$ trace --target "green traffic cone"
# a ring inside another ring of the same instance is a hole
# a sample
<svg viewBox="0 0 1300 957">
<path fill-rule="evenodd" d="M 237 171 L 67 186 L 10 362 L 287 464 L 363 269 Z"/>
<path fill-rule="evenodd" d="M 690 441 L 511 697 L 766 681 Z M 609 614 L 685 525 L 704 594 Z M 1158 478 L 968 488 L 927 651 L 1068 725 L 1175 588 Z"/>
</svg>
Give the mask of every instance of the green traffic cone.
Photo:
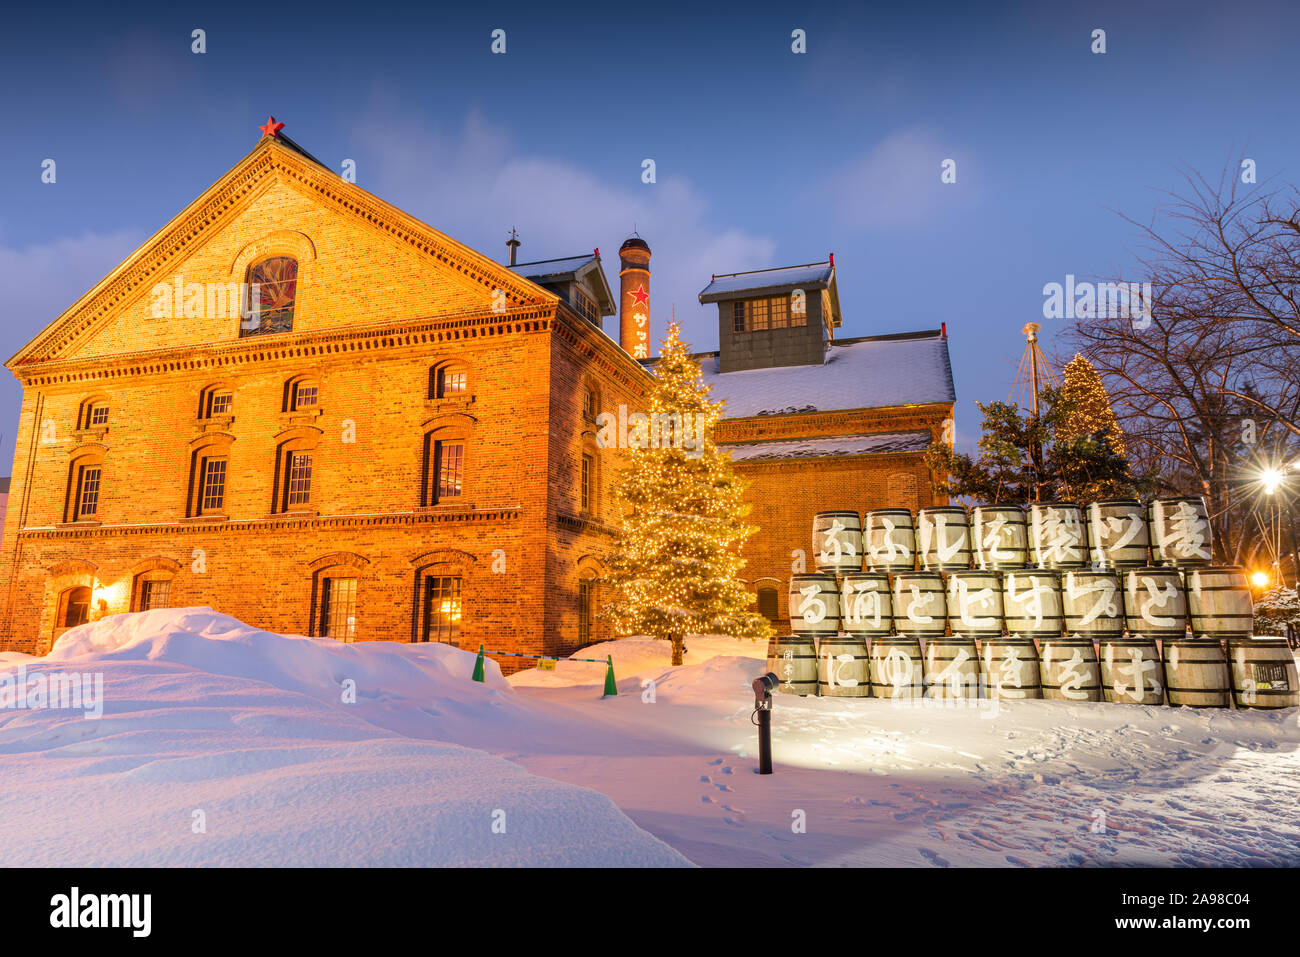
<svg viewBox="0 0 1300 957">
<path fill-rule="evenodd" d="M 604 696 L 617 695 L 617 690 L 611 655 L 607 655 L 607 671 L 605 679 Z"/>
<path fill-rule="evenodd" d="M 481 643 L 476 660 L 472 676 L 472 680 L 482 683 L 485 681 L 484 670 L 484 647 Z"/>
</svg>

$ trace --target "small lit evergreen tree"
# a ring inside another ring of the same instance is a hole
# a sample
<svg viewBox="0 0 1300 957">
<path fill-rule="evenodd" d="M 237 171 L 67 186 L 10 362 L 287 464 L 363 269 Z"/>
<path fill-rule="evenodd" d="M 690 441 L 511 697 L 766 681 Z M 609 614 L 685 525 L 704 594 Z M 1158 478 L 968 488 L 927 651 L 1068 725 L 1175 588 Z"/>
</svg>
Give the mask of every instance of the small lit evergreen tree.
<svg viewBox="0 0 1300 957">
<path fill-rule="evenodd" d="M 733 471 L 729 457 L 714 446 L 713 429 L 725 403 L 711 400 L 697 360 L 692 359 L 675 323 L 670 326 L 654 369 L 656 380 L 648 396 L 647 413 L 628 415 L 625 464 L 614 493 L 624 507 L 621 535 L 608 562 L 611 598 L 601 610 L 620 634 L 644 634 L 672 642 L 672 664 L 681 665 L 685 635 L 712 633 L 758 638 L 772 633 L 768 619 L 749 608 L 755 599 L 737 575 L 745 564 L 739 548 L 758 529 L 742 521 L 751 508 L 741 500 L 745 484 Z M 614 425 L 605 419 L 600 444 L 605 447 L 615 444 Z"/>
</svg>

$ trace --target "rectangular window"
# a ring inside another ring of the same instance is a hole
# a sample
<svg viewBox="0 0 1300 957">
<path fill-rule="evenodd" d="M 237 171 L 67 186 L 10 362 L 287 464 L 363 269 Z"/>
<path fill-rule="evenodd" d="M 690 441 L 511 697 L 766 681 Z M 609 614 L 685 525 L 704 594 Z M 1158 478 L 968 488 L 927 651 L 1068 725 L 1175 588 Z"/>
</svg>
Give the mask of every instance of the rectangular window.
<svg viewBox="0 0 1300 957">
<path fill-rule="evenodd" d="M 425 579 L 424 641 L 455 643 L 459 640 L 462 613 L 461 576 L 430 576 Z"/>
<path fill-rule="evenodd" d="M 109 408 L 107 404 L 96 404 L 91 407 L 89 415 L 89 425 L 92 427 L 101 427 L 107 425 L 109 416 Z"/>
<path fill-rule="evenodd" d="M 461 394 L 467 391 L 467 373 L 463 371 L 452 371 L 444 370 L 439 373 L 440 379 L 439 397 L 444 397 L 456 394 Z"/>
<path fill-rule="evenodd" d="M 789 327 L 790 303 L 789 297 L 777 297 L 768 300 L 771 318 L 770 324 L 773 329 Z"/>
<path fill-rule="evenodd" d="M 220 392 L 212 394 L 208 414 L 210 416 L 220 415 L 228 413 L 232 407 L 233 401 L 233 394 L 228 392 Z"/>
<path fill-rule="evenodd" d="M 324 582 L 324 588 L 322 604 L 322 632 L 324 636 L 343 641 L 353 641 L 355 637 L 356 623 L 356 578 L 327 578 Z"/>
<path fill-rule="evenodd" d="M 594 464 L 592 456 L 583 453 L 581 463 L 581 507 L 584 512 L 591 511 L 593 468 Z"/>
<path fill-rule="evenodd" d="M 597 325 L 601 325 L 600 316 L 599 312 L 594 301 L 589 297 L 580 289 L 575 286 L 573 289 L 574 296 L 573 297 L 575 305 L 580 313 L 591 322 Z"/>
<path fill-rule="evenodd" d="M 312 454 L 306 452 L 300 453 L 294 452 L 289 454 L 287 492 L 287 507 L 307 505 L 310 500 L 310 492 L 312 469 Z"/>
<path fill-rule="evenodd" d="M 76 501 L 76 519 L 93 518 L 97 513 L 97 507 L 101 481 L 101 468 L 97 466 L 84 466 L 80 468 Z"/>
<path fill-rule="evenodd" d="M 581 579 L 579 583 L 579 645 L 586 645 L 592 641 L 592 621 L 593 617 L 592 610 L 594 592 L 593 583 L 590 579 Z"/>
<path fill-rule="evenodd" d="M 733 331 L 738 333 L 746 331 L 745 320 L 745 301 L 733 301 Z"/>
<path fill-rule="evenodd" d="M 295 388 L 295 399 L 294 406 L 295 410 L 316 407 L 318 400 L 318 386 L 313 383 L 300 383 Z"/>
<path fill-rule="evenodd" d="M 200 500 L 200 511 L 205 512 L 218 511 L 223 507 L 227 465 L 227 460 L 223 458 L 207 458 L 202 461 Z"/>
<path fill-rule="evenodd" d="M 431 503 L 436 504 L 444 500 L 461 496 L 463 484 L 463 444 L 437 441 L 435 447 L 433 477 L 433 493 L 430 497 Z"/>
<path fill-rule="evenodd" d="M 769 299 L 757 299 L 748 301 L 746 311 L 749 331 L 766 331 L 769 327 Z"/>
<path fill-rule="evenodd" d="M 146 580 L 140 583 L 139 611 L 169 607 L 170 587 L 171 579 L 160 579 L 156 580 Z"/>
</svg>

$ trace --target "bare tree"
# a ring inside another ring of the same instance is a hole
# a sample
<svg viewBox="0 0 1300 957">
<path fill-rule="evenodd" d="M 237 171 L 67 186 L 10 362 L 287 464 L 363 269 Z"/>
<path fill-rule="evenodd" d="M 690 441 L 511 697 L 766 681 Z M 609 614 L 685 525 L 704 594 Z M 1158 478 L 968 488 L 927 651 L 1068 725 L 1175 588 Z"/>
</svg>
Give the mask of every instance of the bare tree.
<svg viewBox="0 0 1300 957">
<path fill-rule="evenodd" d="M 1137 472 L 1156 472 L 1164 492 L 1205 495 L 1212 517 L 1220 560 L 1245 562 L 1261 545 L 1259 472 L 1294 460 L 1300 447 L 1300 193 L 1294 187 L 1241 189 L 1236 167 L 1227 167 L 1216 186 L 1194 172 L 1185 174 L 1188 189 L 1157 209 L 1146 225 L 1124 216 L 1143 232 L 1146 248 L 1139 258 L 1142 278 L 1151 282 L 1150 300 L 1139 314 L 1119 309 L 1077 320 L 1068 340 L 1093 362 L 1109 390 Z"/>
</svg>

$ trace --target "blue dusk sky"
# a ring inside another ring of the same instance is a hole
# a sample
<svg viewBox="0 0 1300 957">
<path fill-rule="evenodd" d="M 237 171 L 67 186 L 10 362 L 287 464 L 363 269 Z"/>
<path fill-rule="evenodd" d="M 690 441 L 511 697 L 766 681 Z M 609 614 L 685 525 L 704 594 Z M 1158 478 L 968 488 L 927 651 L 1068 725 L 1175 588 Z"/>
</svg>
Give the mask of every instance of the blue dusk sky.
<svg viewBox="0 0 1300 957">
<path fill-rule="evenodd" d="M 654 250 L 651 302 L 657 337 L 674 308 L 696 350 L 717 348 L 716 310 L 696 301 L 710 274 L 817 261 L 835 252 L 845 337 L 948 327 L 958 399 L 958 445 L 969 447 L 979 429 L 974 400 L 1006 399 L 1023 348 L 1022 325 L 1042 320 L 1047 349 L 1065 323 L 1042 319 L 1045 283 L 1130 273 L 1142 238 L 1118 213 L 1146 221 L 1189 167 L 1214 176 L 1244 155 L 1256 161 L 1260 179 L 1300 180 L 1300 129 L 1295 112 L 1300 60 L 1300 5 L 1293 3 L 1128 3 L 1077 4 L 556 3 L 422 4 L 27 4 L 8 12 L 0 43 L 3 147 L 0 151 L 0 349 L 10 356 L 248 152 L 271 112 L 299 144 L 336 170 L 352 158 L 359 185 L 479 250 L 502 259 L 510 226 L 520 230 L 522 261 L 569 255 L 601 247 L 611 283 L 617 285 L 616 249 L 635 225 Z M 1 470 L 11 463 L 21 390 L 8 374 L 0 385 Z M 490 33 L 505 29 L 507 54 L 492 55 Z M 791 53 L 791 31 L 806 30 L 807 53 Z M 1091 53 L 1092 30 L 1105 29 L 1107 53 Z M 57 182 L 41 183 L 42 160 L 57 161 Z M 190 52 L 194 29 L 206 30 L 206 54 Z M 941 183 L 943 160 L 956 160 L 957 182 Z M 656 163 L 657 183 L 640 181 L 645 158 Z"/>
</svg>

